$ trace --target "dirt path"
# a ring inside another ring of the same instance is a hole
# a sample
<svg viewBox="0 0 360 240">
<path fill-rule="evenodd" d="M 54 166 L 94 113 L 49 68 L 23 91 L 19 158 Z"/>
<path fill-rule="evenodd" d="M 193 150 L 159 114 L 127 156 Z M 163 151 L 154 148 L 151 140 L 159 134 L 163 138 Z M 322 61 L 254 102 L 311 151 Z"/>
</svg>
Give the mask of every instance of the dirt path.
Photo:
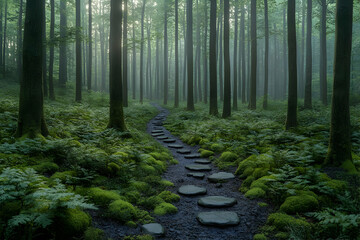
<svg viewBox="0 0 360 240">
<path fill-rule="evenodd" d="M 198 200 L 204 196 L 195 196 L 189 197 L 181 195 L 180 201 L 174 205 L 178 208 L 178 213 L 174 215 L 168 215 L 156 218 L 156 221 L 164 227 L 166 231 L 165 237 L 158 239 L 172 239 L 176 240 L 199 239 L 217 239 L 221 240 L 234 239 L 242 239 L 251 240 L 259 227 L 265 223 L 267 215 L 267 209 L 258 207 L 258 201 L 253 201 L 246 198 L 238 191 L 241 182 L 236 178 L 222 184 L 210 183 L 207 179 L 208 176 L 214 173 L 220 172 L 213 164 L 209 164 L 213 170 L 204 172 L 206 176 L 203 180 L 186 176 L 190 171 L 185 168 L 186 165 L 192 164 L 200 158 L 190 159 L 185 158 L 186 155 L 176 152 L 180 149 L 169 148 L 169 144 L 175 144 L 182 145 L 182 149 L 190 150 L 192 154 L 196 154 L 200 146 L 191 147 L 185 144 L 179 139 L 175 137 L 161 125 L 169 113 L 169 111 L 156 105 L 160 112 L 159 115 L 149 122 L 147 130 L 150 135 L 155 130 L 162 130 L 165 137 L 176 140 L 176 143 L 165 143 L 164 140 L 159 140 L 155 137 L 162 145 L 170 150 L 173 155 L 180 163 L 169 167 L 163 176 L 166 180 L 173 182 L 175 186 L 170 190 L 176 193 L 179 187 L 190 184 L 206 188 L 208 193 L 205 196 L 221 196 L 234 198 L 238 201 L 236 205 L 219 209 L 201 207 L 197 204 Z M 217 211 L 233 211 L 238 215 L 240 222 L 237 226 L 231 226 L 222 228 L 210 226 L 201 225 L 197 219 L 198 212 Z"/>
</svg>

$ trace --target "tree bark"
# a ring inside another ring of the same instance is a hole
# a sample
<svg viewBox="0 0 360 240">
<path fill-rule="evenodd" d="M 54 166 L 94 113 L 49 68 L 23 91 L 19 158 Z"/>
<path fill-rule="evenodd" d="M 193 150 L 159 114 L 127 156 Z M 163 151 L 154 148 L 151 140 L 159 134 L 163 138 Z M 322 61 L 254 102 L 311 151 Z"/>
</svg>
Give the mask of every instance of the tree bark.
<svg viewBox="0 0 360 240">
<path fill-rule="evenodd" d="M 237 101 L 238 97 L 238 70 L 237 66 L 238 40 L 238 0 L 235 0 L 234 5 L 235 3 L 235 17 L 234 15 L 235 21 L 234 40 L 233 67 L 233 110 L 236 111 L 238 110 L 238 105 Z"/>
<path fill-rule="evenodd" d="M 17 130 L 15 135 L 18 137 L 28 137 L 33 138 L 40 135 L 47 136 L 48 132 L 44 117 L 43 105 L 42 64 L 42 53 L 43 49 L 42 32 L 46 29 L 43 29 L 43 11 L 45 7 L 44 1 L 28 0 L 26 4 L 26 8 L 23 53 L 23 76 L 21 81 L 20 90 L 19 115 Z"/>
<path fill-rule="evenodd" d="M 128 36 L 127 38 L 128 30 L 128 0 L 124 0 L 124 20 L 123 24 L 124 28 L 123 33 L 123 105 L 124 107 L 128 107 Z"/>
<path fill-rule="evenodd" d="M 163 101 L 164 105 L 166 105 L 168 100 L 168 42 L 167 27 L 168 15 L 167 10 L 168 12 L 167 5 L 167 1 L 165 0 L 164 3 L 164 70 L 164 97 Z"/>
<path fill-rule="evenodd" d="M 60 38 L 61 40 L 59 46 L 59 84 L 61 88 L 65 88 L 67 80 L 67 48 L 66 44 L 67 30 L 67 15 L 66 4 L 66 0 L 60 0 Z"/>
<path fill-rule="evenodd" d="M 217 1 L 215 0 L 211 0 L 210 26 L 210 36 L 209 55 L 209 59 L 210 81 L 210 115 L 218 116 L 217 95 L 217 70 L 216 49 L 217 40 L 216 38 L 217 34 L 216 25 L 216 21 Z"/>
<path fill-rule="evenodd" d="M 296 32 L 295 9 L 295 0 L 289 0 L 288 3 L 288 49 L 289 81 L 289 88 L 287 113 L 286 126 L 286 130 L 297 127 L 297 63 L 296 40 Z"/>
<path fill-rule="evenodd" d="M 187 58 L 188 78 L 188 83 L 187 87 L 188 89 L 187 106 L 187 110 L 190 111 L 194 111 L 195 109 L 194 105 L 193 90 L 193 16 L 192 9 L 193 5 L 192 0 L 187 0 L 187 52 Z"/>
<path fill-rule="evenodd" d="M 133 33 L 132 39 L 133 43 L 133 51 L 132 55 L 133 60 L 132 69 L 132 97 L 135 101 L 136 97 L 136 47 L 135 30 L 135 22 L 133 21 L 132 31 Z M 133 3 L 132 8 L 132 14 L 135 14 L 135 10 L 134 7 L 135 3 Z"/>
<path fill-rule="evenodd" d="M 257 48 L 256 19 L 256 0 L 251 0 L 251 75 L 250 90 L 249 109 L 254 110 L 256 109 L 256 88 L 257 82 L 256 84 L 257 76 Z"/>
<path fill-rule="evenodd" d="M 140 52 L 140 103 L 143 103 L 144 81 L 143 77 L 144 77 L 144 38 L 144 22 L 145 8 L 146 0 L 143 0 L 142 12 L 141 19 L 141 33 Z"/>
<path fill-rule="evenodd" d="M 224 94 L 223 111 L 222 118 L 226 118 L 231 116 L 231 95 L 230 70 L 231 72 L 230 66 L 230 62 L 229 41 L 229 36 L 230 32 L 229 21 L 229 0 L 224 0 Z"/>
<path fill-rule="evenodd" d="M 312 0 L 307 0 L 307 27 L 306 48 L 306 74 L 305 91 L 304 108 L 309 109 L 313 108 L 312 107 L 312 40 L 311 42 L 312 34 Z"/>
<path fill-rule="evenodd" d="M 42 65 L 43 71 L 42 69 L 43 79 L 43 83 L 44 97 L 48 97 L 48 92 L 47 73 L 47 64 L 46 66 L 47 60 L 47 54 L 46 35 L 46 11 L 45 4 L 46 4 L 45 0 L 41 0 L 43 5 L 44 5 L 42 14 L 45 16 L 43 16 L 42 29 L 43 27 L 42 36 L 43 49 L 42 54 Z"/>
<path fill-rule="evenodd" d="M 7 45 L 6 47 L 7 35 L 7 28 L 8 8 L 8 4 L 7 0 L 5 0 L 5 9 L 4 24 L 3 41 L 3 53 L 2 57 L 3 69 L 3 75 L 5 79 L 6 73 L 6 53 Z"/>
<path fill-rule="evenodd" d="M 151 63 L 152 59 L 151 55 L 151 43 L 150 24 L 147 29 L 148 47 L 147 65 L 147 78 L 148 92 L 148 96 L 151 101 L 152 99 L 152 73 L 151 68 L 152 64 Z"/>
<path fill-rule="evenodd" d="M 327 39 L 326 34 L 327 25 L 326 27 L 327 15 L 327 4 L 326 0 L 321 0 L 321 20 L 320 41 L 320 99 L 322 103 L 326 106 L 327 104 Z"/>
<path fill-rule="evenodd" d="M 19 10 L 18 23 L 18 27 L 17 46 L 17 60 L 18 76 L 19 80 L 21 80 L 22 70 L 22 31 L 23 13 L 23 0 L 20 0 L 19 3 Z"/>
<path fill-rule="evenodd" d="M 81 2 L 80 0 L 76 0 L 76 94 L 75 101 L 77 102 L 81 102 L 82 98 L 82 94 L 81 90 L 82 86 L 82 65 L 81 46 Z"/>
<path fill-rule="evenodd" d="M 282 99 L 284 100 L 286 99 L 287 85 L 288 74 L 287 71 L 287 61 L 286 54 L 287 56 L 286 41 L 286 10 L 284 7 L 283 12 L 283 62 L 284 66 L 283 64 L 284 71 L 283 69 L 284 75 L 283 88 Z"/>
<path fill-rule="evenodd" d="M 207 4 L 208 0 L 206 0 L 204 1 L 205 5 L 205 12 L 204 10 L 205 16 L 205 21 L 204 28 L 205 28 L 203 48 L 203 67 L 204 75 L 203 73 L 204 95 L 204 103 L 207 104 L 208 100 L 208 62 L 207 51 L 208 25 L 208 9 Z M 216 49 L 216 46 L 215 47 Z"/>
<path fill-rule="evenodd" d="M 220 12 L 220 27 L 219 46 L 219 81 L 220 89 L 219 87 L 220 93 L 220 100 L 223 101 L 224 99 L 224 94 L 223 96 L 224 91 L 223 74 L 224 74 L 223 69 L 223 14 L 221 10 Z M 223 6 L 223 0 L 220 0 L 220 10 Z"/>
<path fill-rule="evenodd" d="M 0 1 L 0 67 L 2 67 L 3 63 L 3 59 L 2 55 L 3 51 L 3 1 Z"/>
<path fill-rule="evenodd" d="M 49 96 L 51 100 L 55 100 L 54 86 L 53 79 L 53 75 L 54 55 L 54 38 L 55 18 L 55 4 L 54 0 L 50 0 L 51 10 L 51 14 L 50 33 L 50 50 L 49 69 Z"/>
<path fill-rule="evenodd" d="M 120 131 L 125 131 L 126 129 L 124 118 L 123 107 L 123 99 L 122 92 L 123 94 L 122 83 L 122 61 L 121 44 L 120 44 L 122 36 L 122 9 L 121 11 L 122 4 L 122 0 L 111 0 L 110 19 L 110 31 L 109 50 L 110 72 L 109 76 L 110 84 L 109 82 L 110 90 L 110 115 L 108 127 L 116 129 Z"/>
<path fill-rule="evenodd" d="M 87 85 L 88 91 L 92 90 L 92 0 L 89 0 L 89 7 L 88 11 L 89 15 L 89 29 L 88 36 L 89 40 L 88 53 L 88 59 L 87 78 Z"/>
<path fill-rule="evenodd" d="M 330 165 L 339 166 L 346 161 L 352 161 L 351 146 L 351 135 L 349 99 L 350 87 L 350 73 L 352 42 L 353 9 L 353 0 L 336 0 L 335 40 L 334 78 L 332 102 L 330 133 L 330 138 L 328 154 L 325 163 Z"/>
<path fill-rule="evenodd" d="M 178 0 L 175 0 L 175 97 L 174 106 L 175 108 L 179 107 L 179 57 L 178 40 L 179 36 L 178 31 Z"/>
<path fill-rule="evenodd" d="M 242 2 L 241 9 L 241 25 L 240 23 L 241 32 L 240 34 L 242 39 L 241 40 L 241 56 L 242 62 L 241 60 L 242 68 L 241 66 L 242 76 L 242 91 L 241 95 L 242 103 L 244 104 L 246 101 L 246 71 L 245 52 L 245 40 L 246 42 L 245 33 L 245 10 L 244 5 Z"/>
<path fill-rule="evenodd" d="M 263 108 L 266 109 L 267 109 L 268 105 L 268 90 L 269 64 L 268 60 L 269 58 L 269 31 L 268 12 L 268 1 L 266 0 L 264 0 L 264 7 L 265 25 L 265 70 L 264 89 L 264 93 Z"/>
</svg>

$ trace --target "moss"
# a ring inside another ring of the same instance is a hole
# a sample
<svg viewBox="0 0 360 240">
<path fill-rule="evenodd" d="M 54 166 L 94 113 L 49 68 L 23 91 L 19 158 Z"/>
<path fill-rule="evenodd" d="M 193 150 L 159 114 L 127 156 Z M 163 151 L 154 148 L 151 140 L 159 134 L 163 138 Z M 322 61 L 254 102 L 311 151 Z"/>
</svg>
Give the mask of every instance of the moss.
<svg viewBox="0 0 360 240">
<path fill-rule="evenodd" d="M 154 212 L 154 214 L 161 216 L 168 214 L 172 214 L 177 213 L 178 209 L 173 205 L 169 203 L 166 203 L 164 202 L 155 207 Z"/>
<path fill-rule="evenodd" d="M 63 214 L 59 214 L 59 215 L 58 219 L 54 222 L 56 229 L 56 239 L 71 239 L 71 237 L 75 236 L 79 236 L 83 234 L 91 223 L 91 219 L 89 215 L 84 212 L 80 210 L 74 209 L 67 209 Z"/>
<path fill-rule="evenodd" d="M 45 162 L 31 167 L 33 168 L 33 169 L 42 174 L 52 174 L 59 170 L 59 166 L 57 164 L 50 162 Z"/>
<path fill-rule="evenodd" d="M 242 186 L 249 187 L 250 187 L 252 183 L 255 179 L 253 176 L 249 176 L 243 181 Z"/>
<path fill-rule="evenodd" d="M 166 202 L 170 203 L 174 202 L 178 202 L 180 200 L 180 196 L 169 191 L 165 191 L 161 192 L 158 196 L 159 197 L 165 201 Z"/>
<path fill-rule="evenodd" d="M 335 190 L 336 191 L 340 192 L 344 190 L 345 188 L 346 190 L 347 184 L 345 181 L 330 179 L 332 180 L 330 180 L 326 182 L 326 186 L 327 186 Z"/>
<path fill-rule="evenodd" d="M 252 175 L 257 179 L 258 179 L 264 176 L 268 175 L 268 173 L 269 169 L 267 168 L 257 168 L 253 171 Z"/>
<path fill-rule="evenodd" d="M 66 182 L 66 180 L 72 177 L 76 176 L 76 172 L 74 171 L 66 171 L 62 172 L 58 172 L 54 173 L 51 177 L 52 180 L 57 179 L 61 180 L 62 182 Z"/>
<path fill-rule="evenodd" d="M 342 163 L 341 168 L 342 168 L 348 172 L 350 174 L 357 174 L 359 173 L 354 164 L 351 160 L 346 160 L 346 161 Z"/>
<path fill-rule="evenodd" d="M 212 151 L 216 152 L 220 152 L 224 150 L 226 148 L 221 144 L 215 143 L 211 145 L 210 148 Z"/>
<path fill-rule="evenodd" d="M 137 191 L 141 193 L 147 193 L 151 187 L 148 183 L 140 181 L 133 181 L 135 182 L 131 182 L 130 187 L 131 189 L 135 189 Z"/>
<path fill-rule="evenodd" d="M 265 191 L 260 188 L 254 188 L 250 189 L 250 190 L 246 192 L 245 197 L 252 199 L 258 198 L 262 198 L 265 197 L 266 193 Z"/>
<path fill-rule="evenodd" d="M 167 167 L 165 162 L 155 159 L 155 158 L 148 154 L 141 154 L 140 157 L 142 162 L 147 165 L 150 166 L 151 166 L 159 172 L 166 170 L 166 166 Z"/>
<path fill-rule="evenodd" d="M 126 191 L 125 194 L 126 200 L 132 203 L 137 203 L 141 196 L 141 195 L 138 191 L 134 190 L 132 191 Z"/>
<path fill-rule="evenodd" d="M 103 230 L 96 228 L 92 227 L 90 227 L 85 231 L 84 236 L 84 240 L 105 240 L 105 234 Z"/>
<path fill-rule="evenodd" d="M 276 180 L 276 177 L 272 175 L 267 175 L 269 176 L 264 176 L 256 180 L 251 183 L 250 188 L 257 187 L 261 188 L 265 191 L 269 190 L 268 189 L 267 183 L 268 185 L 268 183 L 273 181 Z"/>
<path fill-rule="evenodd" d="M 250 189 L 255 188 L 260 188 L 266 192 L 267 191 L 269 187 L 263 183 L 261 182 L 256 181 L 252 182 L 252 183 L 250 187 Z"/>
<path fill-rule="evenodd" d="M 116 192 L 112 191 L 105 190 L 97 187 L 94 188 L 91 188 L 87 190 L 86 195 L 97 205 L 102 206 L 106 206 L 112 202 L 116 200 L 119 200 L 123 198 L 118 194 Z"/>
<path fill-rule="evenodd" d="M 201 157 L 206 158 L 207 158 L 214 155 L 214 152 L 209 150 L 200 150 L 202 151 L 199 150 Z"/>
<path fill-rule="evenodd" d="M 193 145 L 198 145 L 202 139 L 200 136 L 196 135 L 194 136 L 192 136 L 187 142 L 187 144 L 191 145 L 195 146 Z"/>
<path fill-rule="evenodd" d="M 128 154 L 124 152 L 119 151 L 115 153 L 112 155 L 118 156 L 122 158 L 127 158 L 129 155 Z"/>
<path fill-rule="evenodd" d="M 258 234 L 254 235 L 253 239 L 256 240 L 267 240 L 267 236 L 266 238 L 265 234 Z"/>
<path fill-rule="evenodd" d="M 308 229 L 312 226 L 309 223 L 302 219 L 295 218 L 289 215 L 282 213 L 274 213 L 269 215 L 267 222 L 269 225 L 273 225 L 279 231 L 285 231 L 287 230 L 289 226 L 300 227 Z"/>
<path fill-rule="evenodd" d="M 244 171 L 241 176 L 241 178 L 245 178 L 251 175 L 253 175 L 254 170 L 255 169 L 251 167 L 247 167 Z"/>
<path fill-rule="evenodd" d="M 125 222 L 124 223 L 132 220 L 135 219 L 136 215 L 136 208 L 130 203 L 123 200 L 116 200 L 110 204 L 108 209 L 110 217 L 111 217 L 121 222 Z"/>
<path fill-rule="evenodd" d="M 179 164 L 178 160 L 177 160 L 173 158 L 171 158 L 169 162 L 171 162 L 169 163 L 175 165 Z"/>
<path fill-rule="evenodd" d="M 117 164 L 113 162 L 109 163 L 107 166 L 108 174 L 113 177 L 116 176 L 121 169 L 121 167 Z"/>
<path fill-rule="evenodd" d="M 238 175 L 240 175 L 244 173 L 245 169 L 251 167 L 254 169 L 258 168 L 269 169 L 273 163 L 273 157 L 267 154 L 261 154 L 259 155 L 252 155 L 246 159 L 241 162 L 240 163 L 235 173 Z"/>
<path fill-rule="evenodd" d="M 133 221 L 129 221 L 125 223 L 125 225 L 131 228 L 136 228 L 137 226 L 137 224 Z"/>
<path fill-rule="evenodd" d="M 220 157 L 220 161 L 227 162 L 232 162 L 236 161 L 238 157 L 235 153 L 229 152 L 223 152 Z"/>
<path fill-rule="evenodd" d="M 160 152 L 162 153 L 157 152 L 153 152 L 148 155 L 150 155 L 157 160 L 163 161 L 167 161 L 171 159 L 172 157 L 166 152 Z"/>
<path fill-rule="evenodd" d="M 153 236 L 149 235 L 140 235 L 136 236 L 128 236 L 124 237 L 124 240 L 153 240 L 154 238 Z"/>
<path fill-rule="evenodd" d="M 293 196 L 286 198 L 285 202 L 280 206 L 280 210 L 288 214 L 291 214 L 302 213 L 316 210 L 319 206 L 317 199 L 315 197 L 308 195 L 302 195 L 298 196 Z"/>
<path fill-rule="evenodd" d="M 285 232 L 277 232 L 279 233 L 275 234 L 275 238 L 280 240 L 285 239 L 283 240 L 289 239 L 289 234 Z"/>
<path fill-rule="evenodd" d="M 167 180 L 162 180 L 158 183 L 162 186 L 167 187 L 172 187 L 175 185 L 173 183 Z"/>
<path fill-rule="evenodd" d="M 267 207 L 268 205 L 268 204 L 263 202 L 259 202 L 258 205 L 260 207 Z"/>
<path fill-rule="evenodd" d="M 164 202 L 164 201 L 165 200 L 158 196 L 153 196 L 145 198 L 144 198 L 139 201 L 139 204 L 143 207 L 147 209 L 152 210 L 158 205 L 159 205 Z"/>
<path fill-rule="evenodd" d="M 138 168 L 139 175 L 157 175 L 158 173 L 158 171 L 153 167 L 149 165 L 142 163 L 144 164 L 140 164 Z"/>
<path fill-rule="evenodd" d="M 313 192 L 309 190 L 297 190 L 296 193 L 296 195 L 300 196 L 301 195 L 308 195 L 314 197 L 316 199 L 318 199 L 319 196 Z"/>
</svg>

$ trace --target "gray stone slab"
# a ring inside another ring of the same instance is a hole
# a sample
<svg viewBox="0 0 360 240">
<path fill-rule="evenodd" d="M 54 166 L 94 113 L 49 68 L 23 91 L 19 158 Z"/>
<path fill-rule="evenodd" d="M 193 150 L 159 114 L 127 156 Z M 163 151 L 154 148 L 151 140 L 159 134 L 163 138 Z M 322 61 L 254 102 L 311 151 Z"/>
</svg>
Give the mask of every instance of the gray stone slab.
<svg viewBox="0 0 360 240">
<path fill-rule="evenodd" d="M 205 175 L 204 173 L 198 173 L 190 172 L 192 173 L 187 173 L 187 176 L 196 178 L 201 179 L 202 179 L 206 176 Z"/>
<path fill-rule="evenodd" d="M 191 150 L 187 149 L 180 149 L 182 150 L 178 150 L 177 153 L 183 154 L 187 154 L 191 153 Z"/>
<path fill-rule="evenodd" d="M 149 234 L 153 236 L 159 237 L 164 236 L 165 232 L 165 230 L 163 226 L 157 223 L 152 223 L 148 224 L 142 225 L 142 229 L 144 233 Z"/>
<path fill-rule="evenodd" d="M 194 161 L 196 162 L 194 163 L 203 164 L 209 164 L 212 162 L 206 159 L 199 159 Z"/>
<path fill-rule="evenodd" d="M 183 145 L 177 144 L 171 144 L 167 146 L 170 148 L 180 149 L 184 147 Z"/>
<path fill-rule="evenodd" d="M 230 207 L 236 204 L 237 202 L 238 201 L 234 198 L 230 198 L 222 196 L 207 196 L 209 197 L 204 197 L 200 199 L 199 199 L 198 203 L 200 206 L 207 207 L 212 207 L 210 208 L 217 207 Z"/>
<path fill-rule="evenodd" d="M 230 180 L 235 178 L 234 174 L 225 172 L 217 172 L 219 173 L 215 173 L 209 176 L 208 179 L 211 182 L 226 182 Z"/>
<path fill-rule="evenodd" d="M 162 142 L 166 143 L 172 143 L 176 142 L 176 139 L 167 139 Z"/>
<path fill-rule="evenodd" d="M 152 137 L 157 137 L 162 136 L 165 134 L 163 133 L 154 133 L 150 135 L 154 136 Z"/>
<path fill-rule="evenodd" d="M 179 193 L 183 195 L 188 196 L 203 195 L 207 193 L 207 192 L 206 188 L 200 187 L 193 185 L 183 185 L 185 186 L 181 186 L 178 190 L 178 194 Z"/>
<path fill-rule="evenodd" d="M 212 211 L 210 212 L 200 212 L 197 216 L 198 221 L 202 224 L 204 225 L 221 227 L 232 226 L 238 225 L 240 221 L 238 216 L 235 212 L 225 211 Z"/>
<path fill-rule="evenodd" d="M 197 154 L 192 154 L 184 156 L 185 158 L 189 159 L 200 158 L 201 156 L 202 155 L 195 153 Z"/>
<path fill-rule="evenodd" d="M 211 167 L 209 165 L 199 164 L 188 164 L 190 165 L 186 165 L 185 168 L 189 170 L 196 171 L 211 171 Z"/>
<path fill-rule="evenodd" d="M 169 138 L 166 136 L 161 136 L 156 138 L 159 140 L 163 140 Z"/>
</svg>

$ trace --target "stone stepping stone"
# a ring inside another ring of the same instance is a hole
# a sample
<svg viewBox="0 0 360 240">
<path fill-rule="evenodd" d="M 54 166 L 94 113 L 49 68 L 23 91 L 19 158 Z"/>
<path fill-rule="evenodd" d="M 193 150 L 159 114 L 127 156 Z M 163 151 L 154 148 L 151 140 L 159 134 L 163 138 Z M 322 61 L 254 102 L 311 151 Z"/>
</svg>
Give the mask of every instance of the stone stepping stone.
<svg viewBox="0 0 360 240">
<path fill-rule="evenodd" d="M 205 175 L 204 173 L 187 173 L 187 176 L 196 178 L 201 179 L 202 179 L 206 176 Z"/>
<path fill-rule="evenodd" d="M 156 138 L 159 140 L 163 140 L 169 138 L 166 136 L 161 136 Z"/>
<path fill-rule="evenodd" d="M 206 188 L 200 187 L 193 185 L 183 185 L 185 186 L 181 186 L 178 190 L 178 194 L 179 193 L 183 195 L 189 196 L 202 195 L 206 194 L 207 192 Z"/>
<path fill-rule="evenodd" d="M 197 216 L 198 221 L 202 224 L 204 225 L 221 227 L 232 226 L 238 225 L 240 221 L 238 216 L 235 212 L 225 211 L 212 211 L 210 212 L 200 212 Z"/>
<path fill-rule="evenodd" d="M 166 143 L 172 143 L 176 142 L 176 139 L 167 139 L 162 142 Z"/>
<path fill-rule="evenodd" d="M 152 223 L 148 224 L 142 225 L 142 229 L 145 234 L 149 234 L 153 236 L 159 237 L 164 236 L 165 232 L 165 230 L 163 226 L 157 223 Z"/>
<path fill-rule="evenodd" d="M 187 154 L 191 153 L 191 150 L 187 149 L 181 149 L 183 150 L 178 150 L 177 153 L 183 154 Z"/>
<path fill-rule="evenodd" d="M 204 159 L 199 159 L 194 161 L 196 162 L 194 163 L 203 164 L 210 164 L 211 162 L 211 161 Z"/>
<path fill-rule="evenodd" d="M 211 182 L 226 182 L 230 180 L 235 178 L 235 177 L 232 173 L 222 172 L 217 172 L 219 173 L 215 173 L 209 176 L 208 179 Z"/>
<path fill-rule="evenodd" d="M 231 198 L 220 196 L 207 196 L 209 197 L 204 197 L 200 199 L 199 199 L 198 203 L 200 206 L 207 207 L 227 207 L 231 207 L 237 203 L 237 201 L 235 198 Z"/>
<path fill-rule="evenodd" d="M 163 133 L 163 130 L 153 130 L 152 133 Z"/>
<path fill-rule="evenodd" d="M 154 137 L 156 137 L 164 135 L 164 133 L 155 133 L 151 135 Z"/>
<path fill-rule="evenodd" d="M 162 130 L 164 128 L 162 127 L 154 127 L 155 130 Z"/>
<path fill-rule="evenodd" d="M 185 168 L 189 170 L 196 171 L 211 171 L 211 167 L 209 165 L 197 164 L 189 164 L 191 165 L 186 165 Z"/>
<path fill-rule="evenodd" d="M 200 158 L 202 156 L 199 154 L 192 154 L 184 156 L 185 158 L 190 159 L 196 158 Z"/>
<path fill-rule="evenodd" d="M 179 149 L 185 147 L 183 145 L 173 144 L 167 146 L 170 148 L 174 148 Z"/>
</svg>

